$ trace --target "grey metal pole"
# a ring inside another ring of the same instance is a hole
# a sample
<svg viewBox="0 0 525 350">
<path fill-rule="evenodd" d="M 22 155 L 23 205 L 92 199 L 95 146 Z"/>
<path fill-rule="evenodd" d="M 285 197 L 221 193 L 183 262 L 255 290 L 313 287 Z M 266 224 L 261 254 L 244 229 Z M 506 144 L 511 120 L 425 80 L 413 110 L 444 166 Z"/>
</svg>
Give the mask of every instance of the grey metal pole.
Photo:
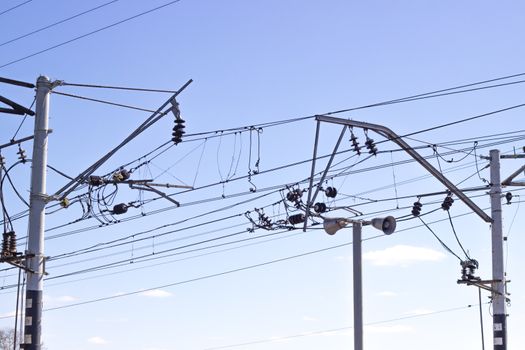
<svg viewBox="0 0 525 350">
<path fill-rule="evenodd" d="M 493 309 L 493 336 L 494 350 L 507 350 L 506 332 L 506 307 L 503 244 L 502 216 L 501 193 L 500 166 L 500 150 L 490 150 L 490 181 L 491 185 L 490 194 L 492 223 L 491 227 L 492 239 L 492 267 L 493 289 L 492 297 Z"/>
<path fill-rule="evenodd" d="M 34 138 L 32 158 L 28 240 L 28 247 L 26 264 L 27 270 L 27 282 L 24 333 L 24 349 L 35 350 L 41 350 L 41 324 L 44 266 L 44 241 L 45 207 L 47 201 L 46 188 L 46 177 L 47 157 L 48 121 L 49 95 L 52 85 L 48 77 L 41 76 L 37 79 L 36 102 L 36 111 L 34 129 Z"/>
<path fill-rule="evenodd" d="M 354 318 L 354 350 L 363 350 L 363 316 L 362 293 L 362 243 L 361 239 L 362 235 L 362 223 L 356 220 L 353 224 L 353 238 L 352 242 L 353 250 L 353 304 Z"/>
</svg>

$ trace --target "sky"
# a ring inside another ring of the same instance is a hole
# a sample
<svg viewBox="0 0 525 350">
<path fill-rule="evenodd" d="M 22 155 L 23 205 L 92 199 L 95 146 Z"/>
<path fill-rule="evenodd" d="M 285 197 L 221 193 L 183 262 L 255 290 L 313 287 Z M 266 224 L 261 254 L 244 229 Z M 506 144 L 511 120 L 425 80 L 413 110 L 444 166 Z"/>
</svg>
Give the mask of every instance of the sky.
<svg viewBox="0 0 525 350">
<path fill-rule="evenodd" d="M 490 292 L 481 291 L 481 320 L 477 288 L 456 283 L 461 276 L 460 261 L 468 256 L 479 261 L 478 277 L 491 279 L 491 231 L 489 226 L 456 197 L 448 213 L 441 208 L 446 188 L 397 146 L 372 130 L 352 129 L 359 142 L 361 155 L 353 150 L 350 131 L 325 121 L 319 124 L 317 144 L 315 114 L 387 126 L 406 141 L 474 201 L 490 216 L 488 153 L 493 148 L 504 154 L 523 154 L 523 62 L 524 3 L 515 0 L 497 4 L 487 1 L 282 1 L 128 0 L 76 2 L 3 0 L 0 5 L 0 77 L 35 83 L 40 74 L 59 82 L 50 97 L 47 192 L 52 194 L 91 165 L 132 133 L 152 113 L 89 100 L 85 98 L 155 111 L 172 97 L 172 93 L 122 90 L 87 86 L 126 87 L 176 91 L 192 78 L 192 83 L 176 98 L 187 129 L 182 144 L 171 143 L 174 116 L 170 113 L 135 138 L 92 174 L 110 179 L 121 167 L 131 172 L 131 179 L 192 188 L 154 187 L 180 203 L 180 207 L 156 193 L 121 184 L 90 188 L 84 183 L 68 196 L 72 205 L 63 209 L 54 201 L 47 207 L 45 245 L 47 278 L 44 283 L 43 341 L 46 348 L 157 350 L 266 349 L 349 349 L 353 345 L 352 256 L 352 225 L 330 236 L 322 229 L 322 217 L 364 220 L 391 215 L 397 219 L 396 232 L 387 236 L 370 226 L 363 226 L 363 291 L 364 343 L 366 349 L 481 349 L 483 331 L 486 349 L 492 346 Z M 508 347 L 515 348 L 524 343 L 525 285 L 519 269 L 525 262 L 519 247 L 525 243 L 520 230 L 525 225 L 520 197 L 523 187 L 506 187 L 514 195 L 509 205 L 503 197 L 504 258 L 509 290 Z M 1 149 L 12 182 L 3 181 L 4 202 L 23 252 L 27 234 L 26 204 L 17 196 L 29 201 L 30 162 L 19 164 L 16 145 Z M 0 265 L 0 329 L 14 328 L 19 271 L 4 263 Z M 305 232 L 302 224 L 290 225 L 288 217 L 305 212 L 287 199 L 287 193 L 299 190 L 304 209 L 313 172 L 313 189 L 322 188 L 315 201 L 326 204 L 328 211 L 310 219 Z M 33 116 L 0 115 L 0 145 L 33 134 Z M 32 89 L 0 83 L 0 95 L 29 108 L 36 96 Z M 502 180 L 523 165 L 523 160 L 501 160 Z M 411 215 L 412 204 L 419 199 L 423 205 L 421 218 L 430 229 Z M 466 85 L 470 86 L 406 101 L 398 99 Z M 128 213 L 112 216 L 113 206 L 124 202 Z M 370 155 L 365 145 L 367 137 L 376 143 L 377 155 Z M 31 159 L 32 141 L 19 144 Z M 336 198 L 325 195 L 328 186 L 338 190 Z M 342 140 L 330 165 L 330 158 L 342 133 Z M 394 99 L 400 102 L 369 106 Z M 314 148 L 318 155 L 312 171 Z M 328 176 L 319 182 L 325 168 Z"/>
</svg>

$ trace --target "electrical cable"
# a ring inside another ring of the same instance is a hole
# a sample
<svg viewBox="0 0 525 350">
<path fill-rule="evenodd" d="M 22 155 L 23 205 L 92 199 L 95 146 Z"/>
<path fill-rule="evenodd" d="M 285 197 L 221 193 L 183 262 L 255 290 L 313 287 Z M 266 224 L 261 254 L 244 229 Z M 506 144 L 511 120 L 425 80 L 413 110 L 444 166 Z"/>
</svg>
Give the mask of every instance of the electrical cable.
<svg viewBox="0 0 525 350">
<path fill-rule="evenodd" d="M 34 1 L 32 0 L 27 0 L 19 4 L 7 9 L 0 12 L 0 15 L 2 15 L 18 8 L 28 3 Z"/>
<path fill-rule="evenodd" d="M 428 228 L 428 224 L 424 223 L 422 224 L 424 225 L 418 225 L 398 230 L 395 231 L 399 233 L 410 230 L 425 226 Z M 366 241 L 379 238 L 386 237 L 383 235 L 377 235 L 367 238 L 363 239 L 363 241 Z M 455 218 L 474 214 L 471 210 L 467 212 L 454 216 Z M 429 224 L 433 224 L 441 222 L 448 220 L 449 219 L 441 219 L 430 222 Z M 15 285 L 11 286 L 5 286 L 1 288 L 0 289 L 0 290 L 15 287 L 17 286 Z M 351 243 L 352 242 L 341 245 L 342 246 L 350 245 Z M 486 210 L 489 208 L 485 208 L 482 210 Z M 4 271 L 5 270 L 0 270 L 0 271 Z M 310 228 L 313 229 L 315 228 Z"/>
<path fill-rule="evenodd" d="M 331 334 L 342 331 L 346 331 L 354 328 L 351 326 L 345 326 L 347 327 L 342 327 L 302 333 L 292 335 L 275 337 L 241 343 L 206 348 L 203 350 L 213 350 L 228 349 L 238 347 L 242 347 L 270 343 L 299 338 L 327 334 Z M 433 315 L 454 312 L 467 309 L 474 305 L 470 305 L 436 311 L 421 313 L 414 315 L 405 316 L 379 321 L 372 322 L 364 324 L 366 326 L 389 323 L 411 319 L 427 317 Z"/>
<path fill-rule="evenodd" d="M 164 4 L 151 9 L 146 11 L 144 11 L 132 16 L 105 26 L 95 30 L 60 43 L 35 52 L 23 57 L 6 63 L 0 66 L 0 68 L 3 68 L 30 58 L 49 51 L 84 38 L 116 26 L 145 15 L 179 2 L 182 0 L 174 0 Z"/>
<path fill-rule="evenodd" d="M 139 107 L 124 104 L 98 99 L 82 96 L 70 94 L 56 91 L 52 91 L 53 94 L 69 97 L 84 100 L 115 106 L 129 109 L 152 113 L 156 112 L 156 111 Z"/>
<path fill-rule="evenodd" d="M 324 115 L 329 115 L 342 113 L 368 108 L 382 106 L 416 100 L 423 98 L 427 98 L 427 96 L 438 94 L 473 86 L 486 84 L 492 82 L 510 79 L 522 76 L 525 76 L 525 72 L 515 74 L 472 83 L 457 86 L 414 95 L 406 97 L 385 101 L 375 103 L 367 105 L 339 110 Z M 518 81 L 518 83 L 522 83 L 524 81 Z M 508 84 L 513 84 L 512 82 Z"/>
<path fill-rule="evenodd" d="M 471 260 L 470 256 L 464 248 L 460 241 L 455 229 L 450 212 L 451 211 L 447 210 L 446 211 L 448 215 L 449 221 L 451 225 L 454 235 L 458 244 L 463 252 L 465 256 L 468 260 Z"/>
<path fill-rule="evenodd" d="M 46 309 L 42 311 L 50 311 L 62 309 L 104 301 L 111 300 L 128 296 L 139 294 L 153 290 L 167 288 L 214 278 L 235 273 L 259 268 L 286 261 L 311 255 L 328 251 L 350 245 L 352 243 L 346 243 L 319 249 L 281 258 L 242 267 L 220 272 L 197 277 L 190 279 L 165 284 L 154 287 L 132 291 L 133 292 L 122 293 L 115 295 L 99 298 L 88 300 L 80 302 Z"/>
<path fill-rule="evenodd" d="M 25 121 L 28 115 L 26 112 L 23 117 L 23 119 L 19 125 L 12 138 L 11 137 L 11 141 L 14 141 Z M 35 97 L 29 108 L 30 111 L 32 107 L 33 107 L 36 101 L 36 97 Z"/>
<path fill-rule="evenodd" d="M 419 219 L 424 225 L 433 235 L 438 241 L 442 246 L 442 247 L 454 256 L 461 262 L 462 260 L 459 256 L 450 249 L 437 235 L 426 223 L 419 215 L 418 217 Z"/>
<path fill-rule="evenodd" d="M 478 287 L 478 294 L 479 306 L 480 324 L 481 336 L 481 340 L 482 350 L 485 350 L 484 333 L 483 314 L 482 305 L 481 292 L 481 288 Z"/>
<path fill-rule="evenodd" d="M 114 86 L 100 85 L 88 84 L 70 83 L 64 82 L 60 85 L 63 86 L 71 86 L 78 87 L 97 88 L 108 89 L 125 90 L 132 91 L 149 92 L 170 93 L 174 93 L 177 91 L 173 90 L 157 89 L 140 88 L 132 87 Z"/>
<path fill-rule="evenodd" d="M 218 197 L 214 199 L 207 198 L 209 199 L 185 204 L 186 205 L 192 205 L 199 204 L 205 202 L 210 202 L 210 201 L 223 199 L 223 197 Z M 156 211 L 156 212 L 153 213 L 159 213 L 164 211 L 167 210 L 173 209 L 173 207 L 171 207 L 166 209 Z M 273 189 L 281 187 L 283 187 L 283 185 L 278 185 L 280 186 L 274 186 L 267 189 Z M 139 215 L 134 217 L 128 218 L 131 220 L 135 218 L 139 218 L 144 216 L 143 215 Z M 61 225 L 61 226 L 53 228 L 48 229 L 47 231 L 50 231 L 54 229 L 62 227 L 64 225 Z M 246 194 L 250 194 L 250 192 L 245 192 L 240 194 L 241 195 Z M 265 190 L 260 189 L 259 192 L 263 192 Z M 88 228 L 88 229 L 95 228 L 97 226 L 93 227 Z M 236 195 L 232 195 L 231 197 L 238 196 Z M 126 221 L 126 219 L 125 219 L 120 221 Z M 87 229 L 82 230 L 83 231 Z M 78 232 L 79 231 L 75 232 L 78 233 Z M 74 221 L 77 222 L 79 221 Z"/>
<path fill-rule="evenodd" d="M 73 16 L 67 18 L 51 24 L 40 28 L 25 34 L 19 36 L 1 43 L 0 42 L 0 47 L 27 37 L 45 30 L 66 22 L 81 16 L 85 14 L 89 13 L 106 6 L 118 1 L 119 0 L 113 0 L 95 7 L 77 14 Z"/>
</svg>

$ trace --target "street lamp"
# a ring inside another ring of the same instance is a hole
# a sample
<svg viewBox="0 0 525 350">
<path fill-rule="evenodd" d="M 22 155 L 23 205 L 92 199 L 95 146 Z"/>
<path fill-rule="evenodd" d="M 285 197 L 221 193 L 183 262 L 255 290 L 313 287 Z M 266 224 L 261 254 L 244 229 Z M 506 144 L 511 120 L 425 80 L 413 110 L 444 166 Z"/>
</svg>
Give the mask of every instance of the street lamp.
<svg viewBox="0 0 525 350">
<path fill-rule="evenodd" d="M 363 332 L 362 289 L 362 226 L 367 225 L 371 225 L 385 234 L 390 235 L 395 231 L 396 225 L 395 217 L 389 216 L 385 218 L 375 218 L 370 221 L 366 221 L 354 220 L 346 218 L 325 218 L 323 223 L 324 231 L 330 235 L 334 235 L 339 230 L 349 224 L 352 224 L 353 230 L 353 285 L 354 315 L 354 350 L 363 350 Z"/>
</svg>

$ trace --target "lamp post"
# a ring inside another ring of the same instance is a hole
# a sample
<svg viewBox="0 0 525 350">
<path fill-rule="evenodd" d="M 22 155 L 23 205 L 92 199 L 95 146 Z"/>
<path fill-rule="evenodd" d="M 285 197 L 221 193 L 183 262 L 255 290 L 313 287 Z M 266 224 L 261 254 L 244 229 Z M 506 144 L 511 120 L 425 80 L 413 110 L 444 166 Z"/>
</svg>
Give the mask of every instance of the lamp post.
<svg viewBox="0 0 525 350">
<path fill-rule="evenodd" d="M 353 239 L 352 243 L 353 247 L 353 299 L 354 305 L 353 309 L 354 323 L 354 350 L 363 350 L 363 327 L 362 292 L 362 226 L 367 225 L 371 225 L 384 233 L 384 234 L 389 235 L 393 233 L 396 227 L 395 217 L 389 216 L 385 218 L 375 218 L 370 221 L 363 221 L 344 218 L 325 218 L 323 224 L 325 232 L 332 236 L 340 229 L 351 223 L 353 227 Z"/>
</svg>

